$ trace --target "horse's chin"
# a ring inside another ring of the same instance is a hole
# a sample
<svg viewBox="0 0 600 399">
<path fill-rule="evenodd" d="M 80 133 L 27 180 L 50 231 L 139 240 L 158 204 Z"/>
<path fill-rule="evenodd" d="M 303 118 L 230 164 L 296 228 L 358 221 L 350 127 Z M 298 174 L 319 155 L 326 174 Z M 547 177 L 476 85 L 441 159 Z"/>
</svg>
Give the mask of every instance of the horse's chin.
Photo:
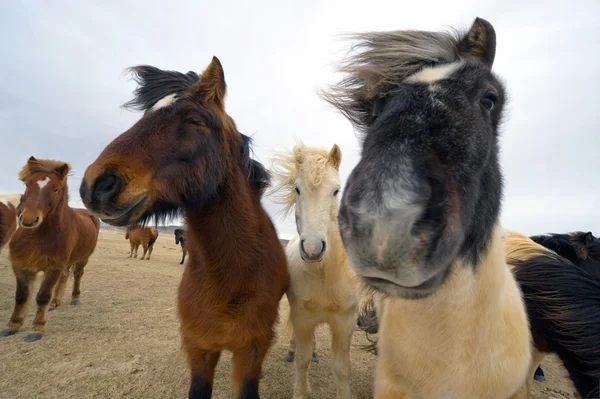
<svg viewBox="0 0 600 399">
<path fill-rule="evenodd" d="M 113 226 L 125 226 L 130 225 L 140 220 L 148 208 L 149 202 L 149 194 L 144 194 L 131 204 L 124 207 L 122 211 L 118 213 L 115 212 L 110 214 L 94 214 L 104 222 Z"/>
</svg>

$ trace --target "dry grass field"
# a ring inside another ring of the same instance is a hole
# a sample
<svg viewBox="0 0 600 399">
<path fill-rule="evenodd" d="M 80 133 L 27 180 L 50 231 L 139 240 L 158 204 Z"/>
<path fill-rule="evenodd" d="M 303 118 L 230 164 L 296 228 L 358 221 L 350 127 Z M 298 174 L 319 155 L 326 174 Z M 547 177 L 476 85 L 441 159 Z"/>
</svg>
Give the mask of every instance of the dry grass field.
<svg viewBox="0 0 600 399">
<path fill-rule="evenodd" d="M 82 283 L 82 305 L 75 308 L 67 304 L 48 314 L 47 333 L 40 342 L 23 343 L 23 336 L 30 326 L 35 308 L 33 300 L 23 330 L 12 337 L 0 338 L 0 398 L 135 398 L 156 399 L 187 397 L 188 373 L 180 346 L 176 308 L 176 294 L 182 268 L 180 248 L 175 246 L 174 237 L 165 233 L 160 234 L 150 262 L 127 258 L 129 246 L 121 232 L 102 229 L 96 251 L 86 268 Z M 271 349 L 264 367 L 264 378 L 260 383 L 261 398 L 292 398 L 293 365 L 284 361 L 288 338 L 280 327 L 278 339 Z M 363 333 L 355 332 L 351 350 L 352 372 L 352 394 L 354 398 L 371 398 L 375 358 L 360 349 L 367 341 Z M 314 398 L 334 398 L 333 376 L 330 370 L 329 335 L 326 327 L 321 327 L 317 332 L 320 363 L 311 365 L 310 376 Z M 535 382 L 534 398 L 576 398 L 572 385 L 556 359 L 550 358 L 543 365 L 548 382 L 544 384 Z M 5 249 L 0 257 L 0 327 L 4 327 L 10 316 L 14 301 L 15 282 Z M 226 353 L 219 362 L 213 398 L 231 398 L 230 369 L 230 356 Z M 285 298 L 280 307 L 288 309 Z M 67 294 L 71 287 L 70 279 Z"/>
</svg>

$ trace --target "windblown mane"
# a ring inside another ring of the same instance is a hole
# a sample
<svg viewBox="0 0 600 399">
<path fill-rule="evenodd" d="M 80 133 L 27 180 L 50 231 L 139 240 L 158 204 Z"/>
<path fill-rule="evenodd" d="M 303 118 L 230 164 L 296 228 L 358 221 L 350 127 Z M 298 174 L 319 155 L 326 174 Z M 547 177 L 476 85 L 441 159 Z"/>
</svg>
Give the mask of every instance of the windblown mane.
<svg viewBox="0 0 600 399">
<path fill-rule="evenodd" d="M 36 159 L 36 162 L 28 162 L 22 169 L 19 173 L 19 179 L 24 182 L 30 176 L 35 173 L 52 173 L 58 168 L 65 164 L 67 164 L 68 168 L 67 173 L 69 174 L 71 170 L 70 164 L 60 161 L 43 159 Z"/>
<path fill-rule="evenodd" d="M 321 94 L 325 100 L 340 110 L 353 124 L 358 131 L 363 132 L 373 121 L 373 107 L 377 99 L 384 97 L 403 81 L 426 66 L 457 61 L 461 58 L 458 51 L 461 36 L 457 31 L 443 32 L 435 32 L 411 30 L 398 30 L 400 31 L 372 32 L 346 35 L 350 38 L 359 42 L 352 46 L 349 53 L 354 53 L 341 62 L 340 72 L 348 74 L 340 82 Z"/>
<path fill-rule="evenodd" d="M 124 109 L 148 112 L 159 101 L 165 97 L 174 94 L 178 94 L 187 90 L 199 81 L 199 75 L 191 70 L 185 74 L 175 71 L 166 71 L 152 66 L 144 65 L 133 67 L 128 69 L 138 86 L 133 92 L 134 98 L 123 105 Z M 251 153 L 252 141 L 250 137 L 238 132 L 242 138 L 242 163 L 248 181 L 252 187 L 260 197 L 269 185 L 270 177 L 268 172 L 261 163 L 251 158 Z"/>
<path fill-rule="evenodd" d="M 328 150 L 314 147 L 308 147 L 301 143 L 289 151 L 276 153 L 272 158 L 271 165 L 271 170 L 276 182 L 269 195 L 273 197 L 274 202 L 285 205 L 282 211 L 285 217 L 289 213 L 296 201 L 295 183 L 300 173 L 315 188 L 320 186 L 324 177 L 328 160 Z"/>
<path fill-rule="evenodd" d="M 138 86 L 134 91 L 134 98 L 123 105 L 123 108 L 130 110 L 144 111 L 146 112 L 152 108 L 156 103 L 168 95 L 180 93 L 188 89 L 199 80 L 199 75 L 191 70 L 185 74 L 175 71 L 165 71 L 152 66 L 144 65 L 133 67 L 128 69 Z"/>
<path fill-rule="evenodd" d="M 505 239 L 506 258 L 520 286 L 527 305 L 528 314 L 533 324 L 543 329 L 545 335 L 544 342 L 556 351 L 568 370 L 571 377 L 578 389 L 588 383 L 596 383 L 600 378 L 600 319 L 598 311 L 600 307 L 600 282 L 584 270 L 576 266 L 568 260 L 524 236 L 510 232 Z M 590 393 L 598 394 L 597 388 Z M 582 376 L 586 376 L 587 382 L 582 380 Z"/>
</svg>

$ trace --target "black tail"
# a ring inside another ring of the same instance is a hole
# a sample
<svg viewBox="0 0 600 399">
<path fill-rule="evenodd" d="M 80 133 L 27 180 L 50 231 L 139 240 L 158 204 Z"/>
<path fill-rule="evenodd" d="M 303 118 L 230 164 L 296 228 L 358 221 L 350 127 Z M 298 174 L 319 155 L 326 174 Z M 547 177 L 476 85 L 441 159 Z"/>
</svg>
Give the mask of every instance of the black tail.
<svg viewBox="0 0 600 399">
<path fill-rule="evenodd" d="M 367 339 L 372 343 L 362 347 L 362 349 L 373 354 L 377 355 L 377 341 L 371 338 L 370 335 L 378 333 L 379 323 L 373 298 L 372 296 L 359 307 L 358 312 L 357 324 L 360 329 L 365 332 Z"/>
<path fill-rule="evenodd" d="M 506 260 L 515 267 L 513 271 L 523 293 L 531 326 L 532 334 L 537 347 L 544 352 L 555 352 L 561 359 L 580 395 L 584 398 L 600 398 L 600 283 L 588 273 L 565 259 L 551 252 L 544 254 L 537 254 L 526 260 Z"/>
</svg>

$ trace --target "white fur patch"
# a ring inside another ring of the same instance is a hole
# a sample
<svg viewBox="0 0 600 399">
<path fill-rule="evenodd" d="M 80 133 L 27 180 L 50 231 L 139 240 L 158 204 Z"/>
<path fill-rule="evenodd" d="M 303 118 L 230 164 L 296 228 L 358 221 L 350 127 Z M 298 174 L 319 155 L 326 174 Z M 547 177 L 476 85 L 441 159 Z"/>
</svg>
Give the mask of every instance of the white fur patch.
<svg viewBox="0 0 600 399">
<path fill-rule="evenodd" d="M 51 180 L 49 177 L 44 178 L 46 179 L 40 180 L 37 183 L 40 189 L 40 190 L 44 188 Z"/>
<path fill-rule="evenodd" d="M 456 63 L 447 64 L 439 66 L 428 67 L 423 69 L 407 78 L 406 81 L 410 83 L 433 83 L 446 78 L 459 68 L 463 63 L 461 62 L 454 62 Z"/>
<path fill-rule="evenodd" d="M 178 94 L 174 93 L 164 97 L 155 103 L 151 109 L 149 110 L 153 112 L 159 109 L 163 108 L 172 104 L 176 102 L 177 100 L 177 95 Z"/>
</svg>

